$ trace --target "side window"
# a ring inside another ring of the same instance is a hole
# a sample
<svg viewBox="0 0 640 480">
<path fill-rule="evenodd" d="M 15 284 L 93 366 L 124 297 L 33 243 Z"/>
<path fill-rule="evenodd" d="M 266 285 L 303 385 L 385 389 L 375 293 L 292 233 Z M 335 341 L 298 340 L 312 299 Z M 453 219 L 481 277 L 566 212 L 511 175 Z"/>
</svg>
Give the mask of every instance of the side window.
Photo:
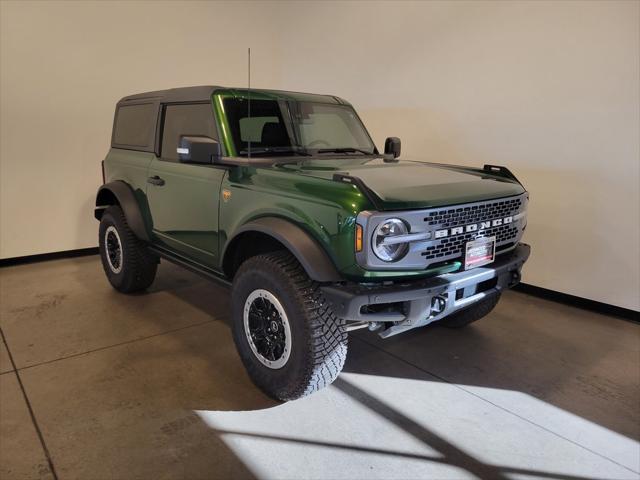
<svg viewBox="0 0 640 480">
<path fill-rule="evenodd" d="M 114 129 L 113 144 L 131 147 L 150 147 L 152 143 L 156 122 L 157 107 L 153 104 L 121 105 L 117 111 Z"/>
<path fill-rule="evenodd" d="M 213 139 L 218 140 L 215 126 L 213 113 L 211 104 L 207 103 L 205 104 L 170 104 L 165 106 L 164 113 L 164 122 L 162 140 L 161 156 L 163 160 L 178 161 L 178 155 L 176 150 L 178 146 L 180 136 L 189 135 L 200 135 L 209 137 Z"/>
</svg>

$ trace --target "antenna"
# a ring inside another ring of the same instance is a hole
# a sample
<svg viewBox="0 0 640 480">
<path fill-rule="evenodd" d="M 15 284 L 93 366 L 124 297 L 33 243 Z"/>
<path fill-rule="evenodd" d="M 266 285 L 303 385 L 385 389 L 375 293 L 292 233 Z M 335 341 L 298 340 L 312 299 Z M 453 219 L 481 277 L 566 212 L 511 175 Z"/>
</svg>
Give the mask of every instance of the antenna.
<svg viewBox="0 0 640 480">
<path fill-rule="evenodd" d="M 249 121 L 251 117 L 251 58 L 251 50 L 249 46 L 248 51 L 248 92 L 247 90 L 248 98 L 248 117 Z M 248 142 L 248 158 L 251 159 L 251 137 L 249 137 Z M 250 122 L 248 122 L 249 127 L 250 129 Z"/>
</svg>

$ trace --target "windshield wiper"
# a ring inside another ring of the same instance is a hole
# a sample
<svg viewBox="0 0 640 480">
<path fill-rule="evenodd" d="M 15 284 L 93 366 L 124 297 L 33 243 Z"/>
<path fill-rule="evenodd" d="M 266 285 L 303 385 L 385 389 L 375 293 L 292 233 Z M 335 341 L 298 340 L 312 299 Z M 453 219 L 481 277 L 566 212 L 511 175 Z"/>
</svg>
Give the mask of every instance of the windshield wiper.
<svg viewBox="0 0 640 480">
<path fill-rule="evenodd" d="M 327 153 L 361 153 L 367 155 L 372 155 L 375 153 L 362 149 L 355 148 L 349 147 L 344 148 L 332 148 L 318 149 L 317 152 L 318 154 Z"/>
<path fill-rule="evenodd" d="M 251 154 L 254 155 L 268 154 L 271 153 L 277 154 L 284 153 L 294 153 L 303 156 L 310 156 L 311 154 L 301 150 L 287 147 L 261 147 L 257 148 L 251 148 Z M 249 150 L 241 150 L 239 155 L 248 155 Z"/>
</svg>

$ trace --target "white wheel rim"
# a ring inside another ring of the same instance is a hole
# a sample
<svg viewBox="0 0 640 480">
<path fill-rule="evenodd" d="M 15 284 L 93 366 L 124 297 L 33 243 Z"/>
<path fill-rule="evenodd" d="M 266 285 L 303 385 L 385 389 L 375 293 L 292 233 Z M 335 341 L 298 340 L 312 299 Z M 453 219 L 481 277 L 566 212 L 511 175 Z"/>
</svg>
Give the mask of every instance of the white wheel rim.
<svg viewBox="0 0 640 480">
<path fill-rule="evenodd" d="M 122 246 L 122 243 L 117 230 L 112 224 L 106 229 L 104 237 L 105 254 L 109 267 L 113 273 L 117 274 L 121 272 L 122 270 L 124 259 L 124 254 Z"/>
<path fill-rule="evenodd" d="M 284 309 L 278 299 L 269 291 L 262 289 L 255 289 L 246 299 L 243 312 L 243 325 L 246 339 L 255 357 L 265 366 L 272 369 L 279 369 L 285 366 L 290 356 L 292 343 L 290 324 Z M 256 322 L 262 322 L 267 330 L 265 338 L 261 338 L 261 332 L 256 329 Z M 266 356 L 270 346 L 275 344 L 277 346 L 269 353 L 278 352 L 279 356 L 272 355 Z M 271 315 L 262 315 L 261 311 L 267 309 Z M 284 342 L 281 336 L 284 332 Z M 268 329 L 264 324 L 268 322 Z"/>
</svg>

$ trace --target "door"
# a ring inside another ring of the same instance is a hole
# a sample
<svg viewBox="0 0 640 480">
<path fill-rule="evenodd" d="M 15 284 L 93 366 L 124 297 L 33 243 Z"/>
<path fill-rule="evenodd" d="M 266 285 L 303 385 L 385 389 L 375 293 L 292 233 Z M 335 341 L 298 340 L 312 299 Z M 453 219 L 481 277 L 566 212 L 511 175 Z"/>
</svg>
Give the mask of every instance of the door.
<svg viewBox="0 0 640 480">
<path fill-rule="evenodd" d="M 218 266 L 218 222 L 220 190 L 222 182 L 227 170 L 221 166 L 180 163 L 177 152 L 180 135 L 202 135 L 218 140 L 214 120 L 212 105 L 208 103 L 193 103 L 191 104 L 168 104 L 163 107 L 163 115 L 160 156 L 153 159 L 149 167 L 146 191 L 152 220 L 154 240 L 172 250 L 200 263 L 214 268 Z"/>
</svg>

